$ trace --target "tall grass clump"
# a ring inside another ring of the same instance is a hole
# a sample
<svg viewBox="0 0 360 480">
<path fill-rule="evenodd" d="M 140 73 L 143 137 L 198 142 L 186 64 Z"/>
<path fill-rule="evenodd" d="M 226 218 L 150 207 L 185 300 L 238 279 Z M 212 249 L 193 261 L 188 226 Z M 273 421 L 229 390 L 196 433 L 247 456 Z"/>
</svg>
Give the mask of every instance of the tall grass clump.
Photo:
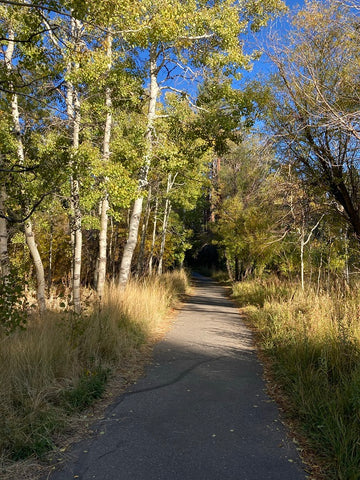
<svg viewBox="0 0 360 480">
<path fill-rule="evenodd" d="M 142 345 L 156 336 L 163 323 L 168 310 L 178 297 L 187 290 L 187 277 L 179 271 L 159 278 L 130 283 L 123 292 L 114 285 L 108 285 L 102 306 L 93 304 L 92 312 L 79 317 L 69 313 L 49 313 L 40 318 L 29 318 L 27 329 L 14 331 L 9 335 L 0 332 L 0 429 L 0 459 L 3 467 L 11 462 L 33 456 L 41 457 L 53 447 L 54 438 L 66 429 L 73 415 L 87 407 L 103 393 L 109 376 L 132 357 L 136 357 Z"/>
<path fill-rule="evenodd" d="M 324 470 L 324 478 L 336 480 L 359 480 L 360 476 L 360 296 L 359 285 L 350 290 L 335 288 L 328 292 L 316 293 L 316 289 L 309 288 L 304 291 L 297 285 L 272 279 L 258 282 L 254 280 L 237 283 L 233 290 L 234 297 L 244 309 L 249 321 L 256 327 L 262 349 L 270 361 L 272 374 L 275 381 L 286 395 L 290 414 L 298 421 L 300 430 L 307 440 L 310 447 L 317 453 Z"/>
</svg>

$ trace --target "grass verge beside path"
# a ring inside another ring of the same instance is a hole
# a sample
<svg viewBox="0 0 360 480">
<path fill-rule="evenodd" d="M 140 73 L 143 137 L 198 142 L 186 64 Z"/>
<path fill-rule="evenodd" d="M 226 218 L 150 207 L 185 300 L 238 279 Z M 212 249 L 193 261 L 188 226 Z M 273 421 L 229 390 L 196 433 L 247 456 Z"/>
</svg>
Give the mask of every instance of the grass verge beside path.
<svg viewBox="0 0 360 480">
<path fill-rule="evenodd" d="M 260 347 L 270 363 L 271 376 L 286 398 L 287 412 L 296 422 L 300 435 L 306 438 L 307 447 L 314 451 L 321 467 L 317 478 L 323 478 L 327 480 L 360 480 L 360 292 L 359 285 L 346 292 L 334 289 L 331 293 L 318 293 L 310 288 L 303 292 L 299 286 L 274 279 L 263 281 L 244 281 L 233 285 L 233 297 L 242 308 L 248 320 L 256 329 Z"/>
<path fill-rule="evenodd" d="M 151 343 L 166 328 L 168 311 L 188 289 L 187 277 L 184 272 L 175 272 L 139 282 L 131 282 L 123 293 L 114 286 L 108 286 L 102 307 L 93 305 L 93 311 L 85 316 L 75 316 L 69 313 L 49 313 L 41 318 L 32 318 L 25 331 L 18 331 L 8 336 L 0 336 L 0 478 L 10 478 L 8 472 L 13 470 L 14 462 L 21 462 L 28 457 L 41 458 L 54 447 L 54 439 L 65 432 L 75 417 L 103 394 L 109 379 L 117 370 L 125 366 L 131 370 L 135 370 L 144 345 Z"/>
</svg>

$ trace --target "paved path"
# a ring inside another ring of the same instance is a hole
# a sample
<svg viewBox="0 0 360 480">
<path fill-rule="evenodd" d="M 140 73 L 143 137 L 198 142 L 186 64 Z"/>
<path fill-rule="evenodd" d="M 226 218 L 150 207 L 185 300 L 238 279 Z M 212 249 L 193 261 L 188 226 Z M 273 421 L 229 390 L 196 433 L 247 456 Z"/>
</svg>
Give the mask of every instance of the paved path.
<svg viewBox="0 0 360 480">
<path fill-rule="evenodd" d="M 287 438 L 275 404 L 266 396 L 261 367 L 255 353 L 250 332 L 243 324 L 236 308 L 224 295 L 222 287 L 208 279 L 197 275 L 195 293 L 184 306 L 171 330 L 163 341 L 156 346 L 153 363 L 144 377 L 108 409 L 105 419 L 96 426 L 97 435 L 77 445 L 72 452 L 72 460 L 51 476 L 51 480 L 91 480 L 302 480 L 306 478 L 294 446 Z"/>
</svg>

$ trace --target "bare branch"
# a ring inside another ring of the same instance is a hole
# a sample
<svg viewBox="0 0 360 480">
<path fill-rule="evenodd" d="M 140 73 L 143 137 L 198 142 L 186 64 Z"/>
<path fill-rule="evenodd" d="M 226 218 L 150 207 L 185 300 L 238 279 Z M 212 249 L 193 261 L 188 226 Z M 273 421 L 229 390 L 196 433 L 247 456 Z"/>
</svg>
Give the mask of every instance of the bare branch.
<svg viewBox="0 0 360 480">
<path fill-rule="evenodd" d="M 44 193 L 37 202 L 33 205 L 31 209 L 29 210 L 27 215 L 23 217 L 16 217 L 12 215 L 6 215 L 4 212 L 0 211 L 0 218 L 4 218 L 5 219 L 10 223 L 23 223 L 27 221 L 43 201 L 46 197 L 51 195 L 55 192 L 52 191 L 50 192 Z"/>
<path fill-rule="evenodd" d="M 309 233 L 306 241 L 303 242 L 303 246 L 307 245 L 307 244 L 310 240 L 312 235 L 315 230 L 319 225 L 321 221 L 324 217 L 325 215 L 323 214 L 318 221 L 313 227 Z"/>
<path fill-rule="evenodd" d="M 46 11 L 47 11 L 59 14 L 64 16 L 71 17 L 72 15 L 48 6 L 41 4 L 36 3 L 36 4 L 32 3 L 28 3 L 18 2 L 10 0 L 0 0 L 0 4 L 30 8 L 40 8 Z"/>
<path fill-rule="evenodd" d="M 179 40 L 183 40 L 194 41 L 205 39 L 213 38 L 215 35 L 215 33 L 210 33 L 212 34 L 205 34 L 197 36 L 183 36 L 179 37 Z"/>
<path fill-rule="evenodd" d="M 49 31 L 48 29 L 45 29 L 35 32 L 25 39 L 21 39 L 17 38 L 13 40 L 15 43 L 30 43 L 33 38 Z M 10 40 L 6 37 L 0 37 L 0 41 L 4 42 L 8 42 Z M 60 28 L 57 26 L 53 28 Z"/>
</svg>

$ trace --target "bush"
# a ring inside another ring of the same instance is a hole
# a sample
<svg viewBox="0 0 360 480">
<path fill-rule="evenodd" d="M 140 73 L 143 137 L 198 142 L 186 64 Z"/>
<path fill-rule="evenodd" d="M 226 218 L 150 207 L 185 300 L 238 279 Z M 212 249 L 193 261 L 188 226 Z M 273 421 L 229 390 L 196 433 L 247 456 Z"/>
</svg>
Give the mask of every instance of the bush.
<svg viewBox="0 0 360 480">
<path fill-rule="evenodd" d="M 13 270 L 9 275 L 0 278 L 0 328 L 7 336 L 18 329 L 24 329 L 27 321 L 27 311 L 26 313 L 27 303 L 24 294 L 24 282 L 18 278 Z"/>
</svg>

